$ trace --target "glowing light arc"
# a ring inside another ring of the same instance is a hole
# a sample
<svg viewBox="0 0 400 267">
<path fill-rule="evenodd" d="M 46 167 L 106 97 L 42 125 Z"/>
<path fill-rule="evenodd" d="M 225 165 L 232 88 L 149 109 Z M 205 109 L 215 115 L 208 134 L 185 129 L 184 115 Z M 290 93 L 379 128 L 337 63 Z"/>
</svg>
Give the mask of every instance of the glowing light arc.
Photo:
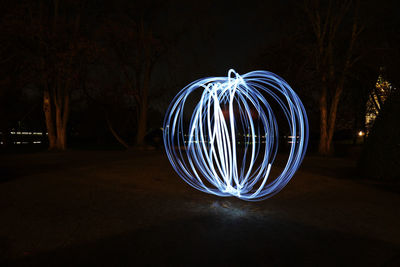
<svg viewBox="0 0 400 267">
<path fill-rule="evenodd" d="M 188 85 L 179 92 L 171 103 L 166 113 L 163 129 L 164 143 L 167 155 L 173 167 L 182 179 L 194 188 L 204 192 L 221 196 L 234 196 L 244 200 L 261 200 L 272 196 L 280 191 L 289 181 L 299 167 L 306 151 L 308 140 L 308 121 L 305 109 L 300 99 L 290 86 L 276 74 L 266 71 L 253 71 L 242 76 L 230 69 L 227 77 L 210 77 L 197 80 Z M 289 131 L 290 147 L 287 162 L 280 174 L 274 180 L 270 179 L 271 169 L 276 157 L 280 138 L 278 128 L 278 122 L 270 102 L 279 107 L 282 115 L 286 120 Z"/>
</svg>

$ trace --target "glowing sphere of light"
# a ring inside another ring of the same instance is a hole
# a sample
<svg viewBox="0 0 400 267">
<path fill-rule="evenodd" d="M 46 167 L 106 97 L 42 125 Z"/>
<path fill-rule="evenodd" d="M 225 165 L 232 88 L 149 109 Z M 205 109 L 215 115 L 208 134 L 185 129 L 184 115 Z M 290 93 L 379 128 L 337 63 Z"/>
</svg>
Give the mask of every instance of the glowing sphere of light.
<svg viewBox="0 0 400 267">
<path fill-rule="evenodd" d="M 220 196 L 234 196 L 244 200 L 261 200 L 272 196 L 281 190 L 289 181 L 298 169 L 305 154 L 308 141 L 308 121 L 305 109 L 300 99 L 290 86 L 276 74 L 266 71 L 253 71 L 241 76 L 231 69 L 226 77 L 210 77 L 197 80 L 188 85 L 179 92 L 173 100 L 166 113 L 163 128 L 163 136 L 166 153 L 174 169 L 184 181 L 194 188 L 204 192 Z M 284 121 L 287 137 L 287 159 L 279 173 L 272 175 L 271 168 L 277 156 L 279 141 L 284 137 L 279 132 L 277 118 Z M 278 108 L 280 116 L 275 115 Z"/>
</svg>

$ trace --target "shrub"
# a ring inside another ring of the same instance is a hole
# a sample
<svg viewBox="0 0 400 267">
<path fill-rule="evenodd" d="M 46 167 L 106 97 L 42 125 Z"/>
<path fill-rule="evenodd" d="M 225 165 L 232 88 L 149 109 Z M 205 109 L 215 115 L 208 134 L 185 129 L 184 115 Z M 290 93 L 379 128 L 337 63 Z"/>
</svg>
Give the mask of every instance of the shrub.
<svg viewBox="0 0 400 267">
<path fill-rule="evenodd" d="M 360 157 L 359 166 L 366 176 L 383 180 L 395 180 L 400 181 L 400 100 L 400 90 L 394 90 L 385 103 L 381 112 L 376 119 L 374 124 L 365 143 L 362 153 Z"/>
</svg>

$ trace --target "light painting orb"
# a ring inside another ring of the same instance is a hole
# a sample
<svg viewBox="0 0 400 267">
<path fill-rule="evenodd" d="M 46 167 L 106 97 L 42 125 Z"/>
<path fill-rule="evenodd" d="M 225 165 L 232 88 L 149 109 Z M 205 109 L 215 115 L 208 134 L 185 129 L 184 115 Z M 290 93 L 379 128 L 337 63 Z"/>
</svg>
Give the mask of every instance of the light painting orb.
<svg viewBox="0 0 400 267">
<path fill-rule="evenodd" d="M 166 153 L 173 167 L 182 179 L 191 186 L 203 192 L 225 197 L 232 196 L 245 200 L 254 201 L 266 199 L 279 192 L 291 179 L 300 165 L 305 154 L 308 141 L 308 121 L 305 109 L 300 99 L 290 86 L 276 74 L 266 71 L 253 71 L 241 76 L 233 70 L 229 70 L 227 77 L 210 77 L 197 80 L 188 85 L 179 92 L 173 100 L 166 113 L 163 128 L 163 136 Z M 286 153 L 278 153 L 279 142 L 286 148 Z M 278 157 L 280 161 L 280 168 L 276 170 L 272 167 Z M 285 137 L 278 131 L 284 128 Z M 281 157 L 285 157 L 283 163 Z"/>
</svg>

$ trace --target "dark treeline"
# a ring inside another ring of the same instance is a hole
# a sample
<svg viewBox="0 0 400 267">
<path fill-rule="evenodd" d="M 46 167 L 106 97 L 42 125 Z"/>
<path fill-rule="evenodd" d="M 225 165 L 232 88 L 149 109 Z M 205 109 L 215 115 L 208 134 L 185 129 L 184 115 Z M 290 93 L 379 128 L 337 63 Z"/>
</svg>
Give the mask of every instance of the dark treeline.
<svg viewBox="0 0 400 267">
<path fill-rule="evenodd" d="M 127 148 L 146 145 L 149 136 L 158 134 L 166 107 L 178 90 L 191 81 L 202 76 L 225 75 L 229 68 L 234 68 L 241 73 L 257 69 L 270 70 L 285 78 L 303 99 L 310 118 L 312 148 L 325 156 L 334 152 L 334 142 L 343 136 L 356 141 L 358 131 L 365 131 L 366 105 L 379 76 L 384 77 L 394 89 L 399 83 L 398 67 L 400 63 L 398 21 L 395 2 L 355 1 L 251 1 L 244 3 L 240 1 L 218 2 L 206 1 L 196 4 L 183 1 L 128 1 L 124 0 L 106 1 L 43 0 L 39 1 L 5 1 L 1 4 L 0 39 L 0 126 L 3 147 L 11 143 L 9 134 L 12 130 L 37 129 L 48 133 L 48 144 L 50 150 L 65 150 L 68 144 L 77 141 L 104 144 L 117 141 Z"/>
</svg>

